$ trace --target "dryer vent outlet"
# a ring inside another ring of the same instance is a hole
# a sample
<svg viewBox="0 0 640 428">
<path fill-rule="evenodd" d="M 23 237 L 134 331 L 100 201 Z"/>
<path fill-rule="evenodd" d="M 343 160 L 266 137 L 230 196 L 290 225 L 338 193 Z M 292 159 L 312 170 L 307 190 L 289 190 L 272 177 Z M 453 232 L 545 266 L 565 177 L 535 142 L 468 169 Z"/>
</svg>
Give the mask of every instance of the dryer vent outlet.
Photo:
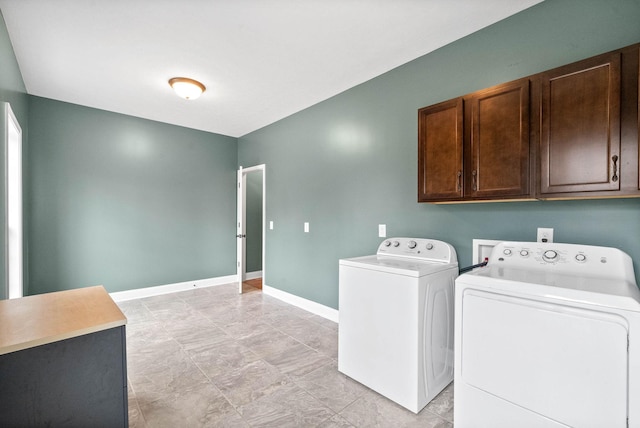
<svg viewBox="0 0 640 428">
<path fill-rule="evenodd" d="M 537 231 L 537 242 L 546 243 L 553 243 L 553 239 L 554 229 L 552 228 L 538 228 Z"/>
</svg>

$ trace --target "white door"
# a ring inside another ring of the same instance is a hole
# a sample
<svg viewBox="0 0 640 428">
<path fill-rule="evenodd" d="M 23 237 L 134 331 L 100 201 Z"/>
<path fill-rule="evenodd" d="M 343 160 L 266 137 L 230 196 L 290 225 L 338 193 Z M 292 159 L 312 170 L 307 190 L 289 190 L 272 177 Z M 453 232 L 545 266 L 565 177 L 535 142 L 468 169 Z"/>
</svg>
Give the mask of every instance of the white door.
<svg viewBox="0 0 640 428">
<path fill-rule="evenodd" d="M 5 227 L 6 239 L 6 268 L 7 298 L 18 298 L 23 296 L 23 260 L 22 207 L 22 132 L 19 124 L 8 103 L 4 103 L 5 123 L 6 189 L 6 223 Z"/>
<path fill-rule="evenodd" d="M 244 173 L 241 166 L 237 173 L 237 236 L 237 276 L 240 295 L 243 290 L 244 275 L 246 262 L 245 257 L 246 239 L 246 229 L 245 225 L 246 215 L 245 207 L 246 195 L 246 189 Z"/>
<path fill-rule="evenodd" d="M 239 293 L 243 293 L 243 285 L 246 269 L 246 174 L 258 171 L 262 173 L 262 183 L 263 187 L 262 198 L 262 267 L 263 282 L 265 277 L 265 239 L 266 235 L 265 231 L 266 207 L 266 188 L 265 165 L 260 165 L 247 168 L 240 167 L 237 173 L 237 221 L 236 225 L 237 251 L 237 274 Z"/>
</svg>

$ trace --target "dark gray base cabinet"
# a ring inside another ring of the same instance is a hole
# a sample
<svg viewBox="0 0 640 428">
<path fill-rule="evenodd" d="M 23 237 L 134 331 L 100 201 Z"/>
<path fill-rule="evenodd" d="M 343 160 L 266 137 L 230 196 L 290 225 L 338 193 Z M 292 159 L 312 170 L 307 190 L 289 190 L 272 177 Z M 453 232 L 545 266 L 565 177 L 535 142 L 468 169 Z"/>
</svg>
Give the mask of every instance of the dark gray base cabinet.
<svg viewBox="0 0 640 428">
<path fill-rule="evenodd" d="M 128 427 L 128 403 L 126 361 L 126 328 L 122 326 L 6 354 L 0 356 L 0 424 L 3 428 L 14 427 Z"/>
</svg>

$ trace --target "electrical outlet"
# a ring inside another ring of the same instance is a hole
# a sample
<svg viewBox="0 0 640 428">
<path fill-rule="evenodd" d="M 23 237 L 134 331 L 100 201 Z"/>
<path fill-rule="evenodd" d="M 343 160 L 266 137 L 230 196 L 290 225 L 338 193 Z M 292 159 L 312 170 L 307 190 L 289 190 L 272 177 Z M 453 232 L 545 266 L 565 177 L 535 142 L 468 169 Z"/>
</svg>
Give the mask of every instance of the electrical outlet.
<svg viewBox="0 0 640 428">
<path fill-rule="evenodd" d="M 552 228 L 538 228 L 537 231 L 537 242 L 548 243 L 553 243 L 553 239 L 554 229 Z"/>
<path fill-rule="evenodd" d="M 309 232 L 309 222 L 305 222 L 304 225 L 304 232 L 307 233 Z"/>
<path fill-rule="evenodd" d="M 378 227 L 378 236 L 384 238 L 386 237 L 386 225 L 384 224 L 379 224 Z"/>
</svg>

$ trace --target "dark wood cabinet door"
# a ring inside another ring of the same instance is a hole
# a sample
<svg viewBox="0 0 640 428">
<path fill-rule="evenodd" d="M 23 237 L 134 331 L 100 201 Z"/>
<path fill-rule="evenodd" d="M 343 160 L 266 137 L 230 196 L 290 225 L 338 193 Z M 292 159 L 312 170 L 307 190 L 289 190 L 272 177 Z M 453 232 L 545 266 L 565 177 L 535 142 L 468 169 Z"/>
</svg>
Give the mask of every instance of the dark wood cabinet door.
<svg viewBox="0 0 640 428">
<path fill-rule="evenodd" d="M 540 194 L 600 191 L 616 191 L 620 189 L 620 56 L 620 52 L 596 57 L 547 72 L 542 74 L 542 111 L 541 116 L 542 126 L 540 152 Z"/>
<path fill-rule="evenodd" d="M 454 200 L 462 198 L 463 193 L 463 179 L 462 175 L 463 161 L 463 103 L 462 98 L 452 100 L 420 109 L 418 113 L 418 202 L 433 201 Z"/>
<path fill-rule="evenodd" d="M 465 197 L 478 198 L 505 198 L 526 197 L 530 196 L 530 149 L 529 126 L 529 79 L 523 79 L 477 92 L 465 99 L 465 126 L 469 133 L 467 140 L 465 171 Z"/>
</svg>

